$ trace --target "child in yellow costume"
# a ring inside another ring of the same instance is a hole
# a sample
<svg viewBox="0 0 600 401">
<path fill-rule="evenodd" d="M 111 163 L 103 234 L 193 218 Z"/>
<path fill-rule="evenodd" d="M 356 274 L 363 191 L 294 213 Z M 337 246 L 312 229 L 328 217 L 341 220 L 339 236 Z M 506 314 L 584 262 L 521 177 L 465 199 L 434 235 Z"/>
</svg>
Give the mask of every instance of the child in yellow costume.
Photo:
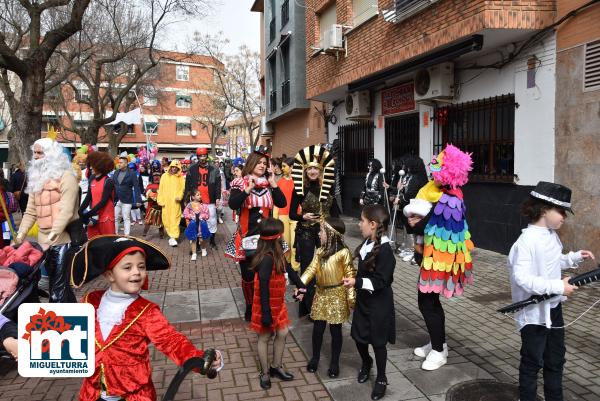
<svg viewBox="0 0 600 401">
<path fill-rule="evenodd" d="M 183 198 L 185 182 L 185 178 L 182 174 L 182 169 L 179 161 L 174 160 L 170 163 L 168 171 L 162 175 L 159 186 L 157 201 L 158 205 L 162 207 L 162 219 L 163 225 L 169 237 L 169 246 L 177 246 L 177 241 L 180 234 L 180 222 L 182 213 L 181 202 Z"/>
<path fill-rule="evenodd" d="M 282 172 L 283 174 L 277 183 L 278 186 L 286 198 L 287 206 L 283 208 L 274 207 L 274 218 L 278 219 L 284 223 L 284 231 L 283 238 L 291 247 L 291 252 L 286 256 L 287 260 L 295 271 L 300 272 L 300 264 L 296 259 L 296 250 L 293 245 L 295 240 L 295 233 L 297 222 L 290 219 L 289 214 L 292 196 L 294 189 L 294 182 L 291 177 L 291 169 L 294 162 L 294 158 L 287 158 L 282 161 Z"/>
</svg>

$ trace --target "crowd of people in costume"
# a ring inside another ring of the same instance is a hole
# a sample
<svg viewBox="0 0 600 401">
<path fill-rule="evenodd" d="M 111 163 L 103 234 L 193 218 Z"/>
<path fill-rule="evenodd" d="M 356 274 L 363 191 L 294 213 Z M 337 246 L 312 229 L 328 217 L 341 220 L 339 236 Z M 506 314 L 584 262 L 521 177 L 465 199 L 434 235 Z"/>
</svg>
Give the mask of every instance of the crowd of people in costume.
<svg viewBox="0 0 600 401">
<path fill-rule="evenodd" d="M 237 158 L 227 166 L 211 162 L 208 149 L 201 148 L 183 160 L 158 159 L 156 146 L 150 154 L 144 148 L 136 155 L 121 154 L 115 159 L 89 145 L 79 150 L 71 162 L 60 144 L 48 138 L 36 141 L 26 178 L 16 175 L 15 182 L 21 193 L 12 200 L 6 195 L 9 184 L 0 181 L 0 211 L 5 222 L 17 204 L 26 197 L 20 228 L 12 230 L 12 242 L 19 246 L 37 226 L 37 240 L 47 254 L 45 269 L 48 277 L 50 302 L 77 302 L 73 290 L 103 274 L 110 288 L 89 293 L 81 301 L 94 305 L 98 327 L 95 375 L 85 379 L 80 392 L 80 400 L 155 400 L 156 394 L 152 381 L 148 346 L 150 342 L 181 366 L 186 359 L 207 355 L 171 326 L 156 305 L 139 295 L 148 285 L 147 271 L 169 269 L 169 259 L 159 247 L 147 240 L 153 227 L 174 247 L 180 244 L 182 232 L 189 245 L 191 262 L 218 248 L 214 238 L 228 205 L 236 227 L 223 252 L 239 265 L 245 307 L 244 318 L 256 333 L 260 388 L 271 389 L 271 379 L 295 380 L 282 361 L 291 322 L 285 296 L 288 284 L 292 283 L 300 317 L 312 322 L 312 352 L 305 369 L 313 374 L 319 370 L 324 332 L 329 324 L 331 344 L 327 374 L 331 379 L 340 376 L 340 356 L 344 338 L 342 325 L 352 317 L 350 334 L 361 362 L 356 378 L 359 383 L 368 382 L 373 366 L 377 367 L 370 398 L 383 399 L 389 382 L 386 373 L 387 345 L 396 343 L 393 283 L 398 251 L 401 258 L 418 266 L 416 297 L 430 340 L 413 351 L 424 371 L 433 371 L 447 364 L 446 319 L 440 296 L 450 298 L 462 295 L 466 285 L 473 283 L 472 243 L 462 187 L 467 184 L 472 162 L 471 155 L 449 144 L 429 162 L 430 178 L 422 159 L 410 154 L 395 162 L 391 174 L 386 174 L 378 160 L 370 159 L 360 202 L 361 210 L 358 226 L 363 240 L 353 252 L 344 241 L 346 228 L 335 195 L 335 155 L 327 144 L 308 145 L 293 157 L 272 158 L 267 148 L 258 145 L 245 159 Z M 508 264 L 514 302 L 536 294 L 570 295 L 577 288 L 561 277 L 559 272 L 595 256 L 586 250 L 564 254 L 557 233 L 570 210 L 571 190 L 558 184 L 539 182 L 523 205 L 523 214 L 531 222 L 509 252 Z M 516 317 L 522 341 L 519 375 L 521 401 L 535 400 L 538 370 L 543 369 L 546 400 L 562 400 L 562 372 L 565 350 L 561 301 L 559 297 L 519 312 Z M 0 339 L 4 348 L 17 358 L 14 321 L 0 314 Z M 409 234 L 411 249 L 397 246 L 391 237 L 399 225 Z M 143 239 L 130 236 L 132 224 L 143 224 Z M 225 364 L 219 351 L 211 368 L 221 370 Z M 267 351 L 272 340 L 272 357 Z"/>
</svg>

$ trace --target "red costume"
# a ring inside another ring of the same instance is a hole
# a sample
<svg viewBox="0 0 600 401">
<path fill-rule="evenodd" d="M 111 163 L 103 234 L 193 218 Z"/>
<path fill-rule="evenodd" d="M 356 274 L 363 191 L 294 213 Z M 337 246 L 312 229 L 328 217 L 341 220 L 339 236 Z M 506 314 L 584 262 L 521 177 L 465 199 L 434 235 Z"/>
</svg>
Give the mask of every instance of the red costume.
<svg viewBox="0 0 600 401">
<path fill-rule="evenodd" d="M 269 282 L 269 303 L 273 323 L 270 327 L 262 326 L 262 319 L 261 297 L 260 284 L 260 279 L 258 274 L 255 275 L 254 282 L 254 290 L 252 312 L 252 316 L 250 325 L 250 329 L 259 333 L 273 332 L 288 327 L 290 323 L 288 316 L 287 308 L 285 304 L 286 280 L 285 275 L 277 271 L 275 263 L 272 266 L 271 276 Z"/>
<path fill-rule="evenodd" d="M 90 180 L 89 191 L 91 194 L 91 202 L 90 209 L 94 209 L 97 205 L 101 203 L 104 198 L 108 197 L 104 205 L 98 212 L 98 220 L 96 224 L 88 226 L 87 230 L 89 240 L 98 235 L 115 234 L 115 230 L 114 195 L 113 186 L 106 186 L 105 184 L 107 179 L 110 179 L 106 176 L 104 176 L 100 179 L 94 178 Z M 103 192 L 105 191 L 110 191 L 110 194 Z"/>
<path fill-rule="evenodd" d="M 156 401 L 156 392 L 152 382 L 148 344 L 152 343 L 158 349 L 180 366 L 188 359 L 194 357 L 203 357 L 203 351 L 197 349 L 185 336 L 174 329 L 162 313 L 157 305 L 140 296 L 127 309 L 121 324 L 114 326 L 107 339 L 103 340 L 99 324 L 96 319 L 95 336 L 96 349 L 95 372 L 91 377 L 85 378 L 79 394 L 79 401 L 96 401 L 100 396 L 103 386 L 107 395 L 114 396 L 119 396 L 128 401 Z M 97 311 L 104 291 L 96 291 L 85 295 L 83 302 L 92 304 Z"/>
</svg>

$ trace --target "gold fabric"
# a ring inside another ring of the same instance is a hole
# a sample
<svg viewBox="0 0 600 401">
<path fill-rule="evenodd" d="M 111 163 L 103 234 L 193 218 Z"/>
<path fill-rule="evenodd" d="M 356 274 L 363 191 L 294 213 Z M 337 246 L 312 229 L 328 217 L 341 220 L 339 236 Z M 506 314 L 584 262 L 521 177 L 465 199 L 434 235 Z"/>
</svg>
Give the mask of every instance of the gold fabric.
<svg viewBox="0 0 600 401">
<path fill-rule="evenodd" d="M 297 247 L 293 246 L 295 239 L 295 231 L 297 222 L 290 219 L 289 215 L 279 215 L 274 213 L 275 218 L 279 219 L 284 224 L 284 228 L 283 239 L 291 246 L 290 252 L 288 252 L 286 256 L 286 260 L 290 263 L 292 267 L 296 272 L 300 272 L 300 263 L 296 261 L 296 248 Z"/>
<path fill-rule="evenodd" d="M 331 196 L 326 199 L 326 201 L 321 202 L 317 196 L 311 191 L 307 191 L 301 204 L 302 212 L 304 214 L 308 213 L 319 214 L 322 220 L 330 216 L 330 211 L 333 204 L 334 198 Z M 300 223 L 305 227 L 309 227 L 320 223 L 318 222 L 305 221 Z"/>
<path fill-rule="evenodd" d="M 314 258 L 301 277 L 302 282 L 306 284 L 316 277 L 316 290 L 312 306 L 311 314 L 311 318 L 315 320 L 323 320 L 331 324 L 338 324 L 346 322 L 350 314 L 350 307 L 353 307 L 355 302 L 355 289 L 351 288 L 347 289 L 341 285 L 344 277 L 356 277 L 356 272 L 352 260 L 352 253 L 346 248 L 342 249 L 323 262 L 321 256 L 324 250 L 320 247 L 315 253 Z"/>
</svg>

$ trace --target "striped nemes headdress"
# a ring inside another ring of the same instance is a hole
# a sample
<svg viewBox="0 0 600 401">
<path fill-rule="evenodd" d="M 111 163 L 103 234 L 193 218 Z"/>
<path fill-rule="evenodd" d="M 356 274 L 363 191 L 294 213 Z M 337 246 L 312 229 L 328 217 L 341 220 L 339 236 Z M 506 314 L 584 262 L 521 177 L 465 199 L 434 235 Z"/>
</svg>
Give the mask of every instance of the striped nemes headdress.
<svg viewBox="0 0 600 401">
<path fill-rule="evenodd" d="M 334 182 L 335 164 L 334 154 L 330 152 L 325 145 L 310 145 L 304 148 L 297 153 L 292 167 L 291 176 L 294 182 L 295 192 L 300 196 L 304 196 L 305 178 L 305 170 L 310 167 L 315 167 L 321 170 L 322 174 L 322 180 L 319 201 L 326 201 L 331 194 Z"/>
</svg>

